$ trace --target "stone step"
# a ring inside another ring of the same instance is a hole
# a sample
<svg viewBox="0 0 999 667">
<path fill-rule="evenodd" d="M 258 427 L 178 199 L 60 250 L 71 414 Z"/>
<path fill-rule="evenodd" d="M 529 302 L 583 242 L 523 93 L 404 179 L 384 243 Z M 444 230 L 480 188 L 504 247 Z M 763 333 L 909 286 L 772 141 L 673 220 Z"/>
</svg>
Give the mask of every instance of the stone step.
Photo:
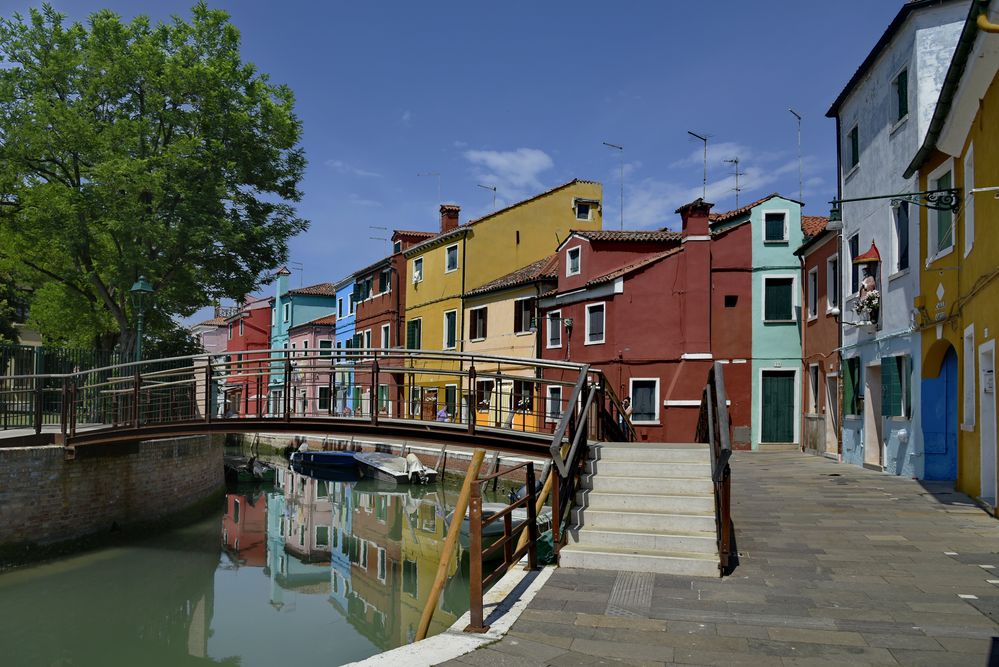
<svg viewBox="0 0 999 667">
<path fill-rule="evenodd" d="M 632 512 L 636 511 L 647 512 L 692 514 L 714 514 L 714 495 L 676 495 L 621 493 L 609 493 L 584 490 L 577 492 L 575 499 L 576 504 L 591 509 L 624 512 Z"/>
<path fill-rule="evenodd" d="M 717 555 L 717 538 L 715 532 L 699 532 L 670 534 L 659 531 L 629 531 L 589 528 L 582 530 L 578 528 L 570 528 L 568 532 L 568 542 L 594 548 L 602 547 L 636 549 L 652 552 L 681 552 Z"/>
<path fill-rule="evenodd" d="M 589 455 L 591 459 L 611 461 L 622 461 L 664 463 L 686 463 L 711 464 L 711 458 L 710 453 L 706 447 L 700 448 L 684 447 L 680 448 L 666 447 L 643 447 L 637 446 L 621 447 L 602 445 L 597 445 L 590 448 Z"/>
<path fill-rule="evenodd" d="M 688 495 L 713 494 L 713 484 L 710 479 L 692 478 L 630 477 L 588 474 L 583 474 L 580 479 L 581 488 L 602 492 L 619 493 L 665 494 Z"/>
<path fill-rule="evenodd" d="M 601 547 L 587 547 L 576 543 L 562 548 L 559 554 L 559 566 L 620 571 L 649 572 L 653 573 L 686 576 L 720 577 L 718 557 L 713 555 L 682 552 L 651 552 L 638 549 Z"/>
<path fill-rule="evenodd" d="M 574 507 L 571 512 L 572 523 L 574 527 L 581 527 L 585 529 L 609 529 L 625 531 L 642 531 L 674 534 L 678 533 L 711 532 L 716 531 L 716 521 L 714 512 L 705 513 L 630 512 L 624 513 L 612 510 L 588 509 Z"/>
<path fill-rule="evenodd" d="M 762 443 L 758 445 L 758 451 L 763 452 L 785 452 L 790 451 L 797 452 L 801 450 L 799 445 L 792 443 Z"/>
<path fill-rule="evenodd" d="M 627 461 L 607 460 L 589 460 L 585 462 L 584 473 L 596 473 L 607 476 L 679 478 L 691 478 L 710 479 L 711 467 L 710 463 L 652 463 L 648 462 L 636 463 Z"/>
</svg>

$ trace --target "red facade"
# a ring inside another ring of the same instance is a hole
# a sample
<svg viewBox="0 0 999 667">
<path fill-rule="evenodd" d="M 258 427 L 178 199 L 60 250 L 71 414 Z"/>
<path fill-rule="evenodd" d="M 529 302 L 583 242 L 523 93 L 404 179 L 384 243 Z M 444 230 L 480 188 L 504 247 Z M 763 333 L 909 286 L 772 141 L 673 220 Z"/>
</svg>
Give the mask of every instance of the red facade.
<svg viewBox="0 0 999 667">
<path fill-rule="evenodd" d="M 234 413 L 241 416 L 262 414 L 266 412 L 269 369 L 266 352 L 253 352 L 269 350 L 270 340 L 271 310 L 266 299 L 252 299 L 241 305 L 238 312 L 228 320 L 227 356 L 233 364 L 225 383 L 226 414 Z"/>
<path fill-rule="evenodd" d="M 712 235 L 707 224 L 710 205 L 699 200 L 679 210 L 683 220 L 682 232 L 575 232 L 559 247 L 559 275 L 557 291 L 542 299 L 542 357 L 589 363 L 604 372 L 619 397 L 632 397 L 632 418 L 640 439 L 651 441 L 692 441 L 703 390 L 713 360 L 729 361 L 724 369 L 733 426 L 750 424 L 751 288 L 751 242 L 749 225 L 740 225 Z M 552 346 L 551 326 L 561 327 L 560 347 Z M 596 335 L 603 309 L 603 336 Z"/>
</svg>

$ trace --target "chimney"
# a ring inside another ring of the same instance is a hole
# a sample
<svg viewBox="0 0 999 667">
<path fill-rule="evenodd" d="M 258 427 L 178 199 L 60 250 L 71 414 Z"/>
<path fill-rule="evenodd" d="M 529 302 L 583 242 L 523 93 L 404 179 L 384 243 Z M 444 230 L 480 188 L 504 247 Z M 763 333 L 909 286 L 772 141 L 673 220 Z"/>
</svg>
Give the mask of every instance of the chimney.
<svg viewBox="0 0 999 667">
<path fill-rule="evenodd" d="M 681 241 L 683 250 L 680 259 L 680 279 L 677 286 L 681 294 L 681 314 L 684 324 L 682 348 L 685 354 L 702 354 L 711 353 L 711 284 L 712 263 L 709 214 L 713 205 L 700 198 L 677 209 L 682 219 Z"/>
<path fill-rule="evenodd" d="M 440 229 L 440 233 L 444 233 L 449 231 L 458 227 L 459 221 L 460 206 L 453 204 L 442 204 L 440 207 L 440 218 L 441 222 Z"/>
<path fill-rule="evenodd" d="M 684 240 L 689 236 L 700 237 L 706 237 L 710 235 L 709 214 L 713 204 L 699 198 L 679 208 L 675 212 L 681 215 L 682 223 L 681 235 Z"/>
<path fill-rule="evenodd" d="M 277 271 L 276 290 L 276 297 L 279 298 L 288 291 L 288 278 L 290 271 L 284 266 Z"/>
</svg>

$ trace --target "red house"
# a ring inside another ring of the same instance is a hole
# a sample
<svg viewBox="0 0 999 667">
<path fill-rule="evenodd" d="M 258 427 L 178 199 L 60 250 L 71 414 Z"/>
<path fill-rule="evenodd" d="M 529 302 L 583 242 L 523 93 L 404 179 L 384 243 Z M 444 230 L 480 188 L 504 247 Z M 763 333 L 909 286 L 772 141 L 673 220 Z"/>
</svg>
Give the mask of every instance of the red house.
<svg viewBox="0 0 999 667">
<path fill-rule="evenodd" d="M 226 401 L 226 414 L 250 415 L 265 414 L 267 404 L 266 396 L 269 376 L 266 352 L 253 353 L 269 349 L 270 341 L 271 309 L 267 299 L 247 297 L 247 299 L 227 321 L 227 355 L 232 363 L 224 385 Z M 259 364 L 253 363 L 256 359 L 260 360 Z"/>
<path fill-rule="evenodd" d="M 749 225 L 738 225 L 712 234 L 709 225 L 710 204 L 699 199 L 677 210 L 682 219 L 682 231 L 575 231 L 558 247 L 558 287 L 539 301 L 543 358 L 586 362 L 603 371 L 619 397 L 632 398 L 632 420 L 640 439 L 651 441 L 692 441 L 703 390 L 712 361 L 727 362 L 725 377 L 733 426 L 749 426 L 751 411 L 750 391 L 751 319 L 751 238 Z M 567 397 L 558 384 L 545 386 L 546 419 L 555 422 Z"/>
</svg>

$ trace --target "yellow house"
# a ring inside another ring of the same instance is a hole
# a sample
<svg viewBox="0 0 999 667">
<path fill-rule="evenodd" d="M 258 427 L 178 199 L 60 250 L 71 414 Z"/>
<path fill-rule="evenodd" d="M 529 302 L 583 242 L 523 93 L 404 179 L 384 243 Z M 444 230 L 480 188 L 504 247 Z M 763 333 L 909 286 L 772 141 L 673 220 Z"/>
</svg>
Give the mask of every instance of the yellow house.
<svg viewBox="0 0 999 667">
<path fill-rule="evenodd" d="M 406 348 L 468 352 L 469 341 L 461 334 L 467 331 L 465 297 L 472 291 L 548 256 L 573 229 L 602 230 L 602 187 L 600 183 L 576 179 L 528 199 L 464 224 L 458 222 L 459 206 L 441 205 L 441 233 L 404 252 L 407 266 L 406 290 Z M 446 407 L 450 419 L 459 420 L 470 399 L 467 388 L 460 388 L 451 376 L 425 374 L 408 388 L 407 414 L 412 417 L 432 418 L 441 407 Z"/>
<path fill-rule="evenodd" d="M 999 328 L 999 124 L 999 0 L 975 0 L 957 46 L 923 145 L 904 174 L 907 178 L 918 172 L 922 203 L 920 210 L 921 295 L 914 299 L 914 320 L 923 331 L 923 365 L 921 413 L 927 479 L 956 479 L 957 488 L 995 509 L 997 480 L 996 396 L 995 391 L 996 341 Z"/>
</svg>

